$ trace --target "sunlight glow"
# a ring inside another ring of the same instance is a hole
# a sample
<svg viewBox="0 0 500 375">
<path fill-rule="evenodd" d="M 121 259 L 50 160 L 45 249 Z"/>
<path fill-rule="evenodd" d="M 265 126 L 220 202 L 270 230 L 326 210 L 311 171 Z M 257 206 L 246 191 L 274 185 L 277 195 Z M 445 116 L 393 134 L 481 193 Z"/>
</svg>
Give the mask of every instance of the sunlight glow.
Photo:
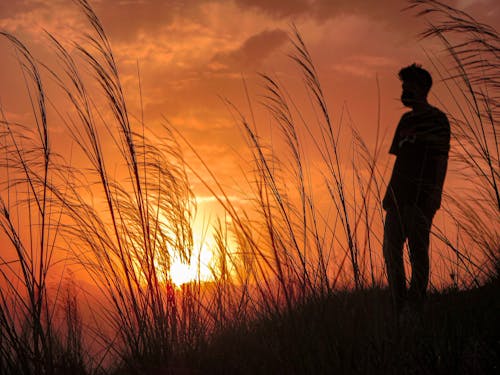
<svg viewBox="0 0 500 375">
<path fill-rule="evenodd" d="M 205 218 L 214 212 L 210 212 L 199 216 L 193 215 L 194 219 L 190 224 L 191 228 L 192 241 L 188 241 L 186 246 L 190 246 L 183 251 L 174 247 L 165 243 L 158 247 L 159 253 L 154 260 L 154 266 L 158 280 L 162 283 L 172 284 L 177 288 L 181 288 L 185 284 L 196 282 L 200 283 L 215 282 L 223 273 L 225 278 L 233 276 L 234 267 L 232 263 L 238 258 L 233 252 L 237 247 L 228 233 L 226 226 L 217 230 L 209 225 Z M 165 237 L 175 238 L 174 232 L 171 228 L 168 215 L 164 215 L 161 210 L 158 214 L 158 227 Z M 229 225 L 230 220 L 226 217 L 224 221 L 219 221 L 218 225 Z M 207 204 L 205 201 L 197 202 L 198 209 Z M 221 257 L 225 258 L 223 269 L 220 269 Z M 220 239 L 219 231 L 225 233 L 224 238 Z M 137 265 L 139 269 L 143 266 L 138 261 Z M 146 282 L 145 272 L 141 271 Z"/>
<path fill-rule="evenodd" d="M 174 259 L 170 267 L 170 271 L 169 275 L 172 282 L 178 287 L 183 286 L 181 285 L 195 281 L 204 282 L 212 281 L 214 279 L 214 275 L 212 271 L 211 263 L 213 262 L 213 255 L 206 243 L 205 243 L 198 247 L 199 251 L 198 254 L 193 254 L 190 264 L 184 262 L 179 259 Z"/>
<path fill-rule="evenodd" d="M 171 265 L 170 270 L 170 276 L 173 283 L 177 286 L 190 282 L 197 279 L 197 271 L 190 265 L 177 261 Z"/>
</svg>

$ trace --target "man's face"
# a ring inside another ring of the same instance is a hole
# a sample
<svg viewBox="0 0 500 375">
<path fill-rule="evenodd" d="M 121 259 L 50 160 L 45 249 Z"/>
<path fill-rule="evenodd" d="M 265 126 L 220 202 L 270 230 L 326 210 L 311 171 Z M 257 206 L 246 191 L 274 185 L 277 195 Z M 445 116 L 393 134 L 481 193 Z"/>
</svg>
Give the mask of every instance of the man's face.
<svg viewBox="0 0 500 375">
<path fill-rule="evenodd" d="M 402 86 L 401 102 L 407 107 L 413 108 L 416 104 L 421 103 L 425 101 L 425 95 L 423 95 L 421 88 L 414 82 L 403 81 Z"/>
</svg>

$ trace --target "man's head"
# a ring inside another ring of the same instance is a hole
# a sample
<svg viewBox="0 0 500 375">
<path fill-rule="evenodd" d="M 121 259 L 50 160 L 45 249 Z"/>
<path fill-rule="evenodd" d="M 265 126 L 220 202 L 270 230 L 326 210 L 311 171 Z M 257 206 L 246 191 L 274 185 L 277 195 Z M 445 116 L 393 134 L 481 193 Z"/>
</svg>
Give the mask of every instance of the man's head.
<svg viewBox="0 0 500 375">
<path fill-rule="evenodd" d="M 405 106 L 413 108 L 418 105 L 427 103 L 427 96 L 432 84 L 432 78 L 429 72 L 421 67 L 419 64 L 413 64 L 403 68 L 399 72 L 399 77 L 402 82 L 402 90 L 401 101 Z"/>
</svg>

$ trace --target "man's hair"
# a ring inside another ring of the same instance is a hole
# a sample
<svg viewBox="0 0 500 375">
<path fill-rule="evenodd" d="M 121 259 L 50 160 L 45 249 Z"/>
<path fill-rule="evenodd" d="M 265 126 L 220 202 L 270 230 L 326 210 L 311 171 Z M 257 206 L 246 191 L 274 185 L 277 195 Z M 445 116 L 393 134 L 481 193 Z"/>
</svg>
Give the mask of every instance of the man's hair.
<svg viewBox="0 0 500 375">
<path fill-rule="evenodd" d="M 432 85 L 432 78 L 429 72 L 421 67 L 422 66 L 418 64 L 414 63 L 401 69 L 398 74 L 401 81 L 406 82 L 411 82 L 415 83 L 423 89 L 425 95 L 427 95 Z"/>
</svg>

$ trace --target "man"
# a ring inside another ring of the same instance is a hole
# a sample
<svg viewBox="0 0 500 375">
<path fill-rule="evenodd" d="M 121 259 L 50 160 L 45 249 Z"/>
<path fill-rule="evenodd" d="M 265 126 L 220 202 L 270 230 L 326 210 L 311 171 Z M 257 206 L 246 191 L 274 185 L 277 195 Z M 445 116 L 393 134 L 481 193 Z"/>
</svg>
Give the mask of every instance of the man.
<svg viewBox="0 0 500 375">
<path fill-rule="evenodd" d="M 382 204 L 386 212 L 383 249 L 389 284 L 396 312 L 401 313 L 405 306 L 412 307 L 420 312 L 423 307 L 429 276 L 429 234 L 435 212 L 439 209 L 446 170 L 450 145 L 450 126 L 445 114 L 428 103 L 427 96 L 432 85 L 431 74 L 415 63 L 400 70 L 399 77 L 402 82 L 401 102 L 412 110 L 403 115 L 399 123 L 389 152 L 397 156 L 390 181 Z M 403 245 L 408 239 L 411 267 L 411 277 L 410 286 L 407 292 L 403 258 Z"/>
</svg>

